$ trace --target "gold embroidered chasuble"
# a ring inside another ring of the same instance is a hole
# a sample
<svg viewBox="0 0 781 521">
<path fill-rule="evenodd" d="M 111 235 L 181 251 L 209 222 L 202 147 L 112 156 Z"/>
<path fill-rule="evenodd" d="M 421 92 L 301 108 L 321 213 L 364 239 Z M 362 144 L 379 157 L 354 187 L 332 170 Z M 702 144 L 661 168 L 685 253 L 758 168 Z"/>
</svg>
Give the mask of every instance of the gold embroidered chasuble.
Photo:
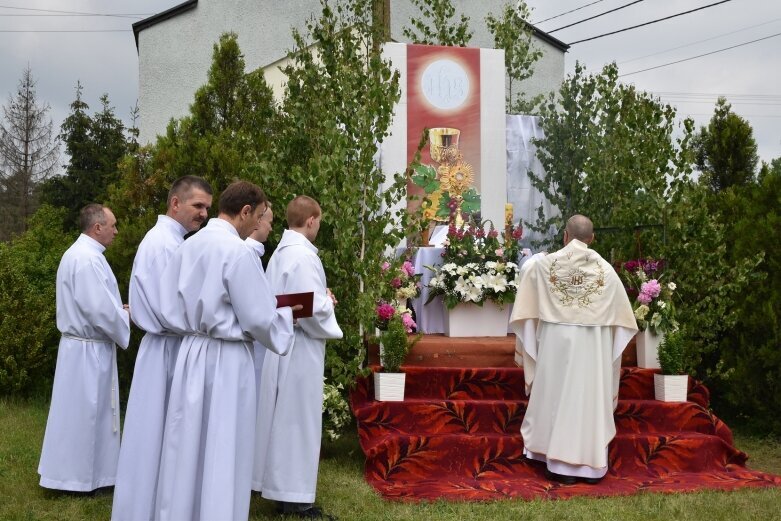
<svg viewBox="0 0 781 521">
<path fill-rule="evenodd" d="M 527 457 L 544 461 L 552 472 L 583 477 L 602 477 L 607 470 L 607 446 L 616 433 L 612 414 L 617 398 L 621 352 L 637 330 L 630 302 L 613 267 L 581 241 L 572 240 L 567 246 L 547 256 L 537 255 L 524 264 L 510 323 L 518 338 L 516 361 L 523 359 L 527 394 L 531 396 L 521 430 Z"/>
</svg>

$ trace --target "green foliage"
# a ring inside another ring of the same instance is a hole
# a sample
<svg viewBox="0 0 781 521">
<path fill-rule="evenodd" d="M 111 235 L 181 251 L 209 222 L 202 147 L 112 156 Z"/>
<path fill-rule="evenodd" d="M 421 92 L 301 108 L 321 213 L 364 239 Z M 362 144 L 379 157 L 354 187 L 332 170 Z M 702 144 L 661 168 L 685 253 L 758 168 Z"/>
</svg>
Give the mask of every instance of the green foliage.
<svg viewBox="0 0 781 521">
<path fill-rule="evenodd" d="M 45 203 L 66 209 L 65 229 L 69 231 L 76 231 L 78 227 L 78 217 L 80 209 L 87 204 L 94 202 L 104 203 L 108 200 L 109 187 L 120 179 L 118 164 L 129 150 L 124 125 L 116 115 L 106 93 L 100 97 L 101 109 L 90 117 L 87 113 L 89 106 L 81 99 L 82 89 L 81 83 L 76 84 L 76 98 L 71 105 L 71 112 L 64 121 L 61 127 L 60 139 L 64 142 L 69 159 L 64 175 L 51 178 L 42 186 L 41 200 Z"/>
<path fill-rule="evenodd" d="M 684 341 L 682 335 L 677 332 L 668 332 L 658 348 L 658 358 L 662 374 L 669 375 L 676 375 L 685 374 L 684 363 Z"/>
<path fill-rule="evenodd" d="M 703 126 L 693 141 L 693 145 L 697 167 L 708 180 L 712 190 L 717 192 L 731 186 L 747 184 L 755 178 L 758 162 L 757 147 L 750 124 L 744 119 L 731 111 L 731 106 L 724 97 L 719 97 L 712 117 L 707 127 Z"/>
<path fill-rule="evenodd" d="M 412 5 L 418 9 L 421 16 L 410 18 L 411 27 L 407 26 L 403 27 L 403 35 L 414 43 L 419 44 L 466 47 L 474 34 L 469 28 L 469 17 L 461 15 L 459 22 L 455 20 L 456 13 L 452 0 L 411 0 Z"/>
<path fill-rule="evenodd" d="M 384 372 L 393 373 L 399 373 L 401 365 L 403 364 L 409 351 L 420 338 L 420 334 L 416 335 L 412 341 L 409 340 L 406 330 L 400 318 L 397 316 L 388 321 L 387 329 L 380 332 L 379 338 L 382 345 L 382 363 Z"/>
<path fill-rule="evenodd" d="M 527 101 L 523 92 L 515 92 L 517 84 L 533 76 L 533 64 L 544 54 L 532 42 L 533 29 L 529 21 L 531 11 L 524 0 L 520 0 L 516 5 L 508 3 L 504 5 L 499 18 L 490 13 L 486 18 L 487 28 L 494 37 L 495 48 L 505 50 L 505 66 L 508 78 L 508 93 L 506 99 L 506 113 L 511 114 L 529 114 L 534 112 L 534 107 L 542 101 L 542 95 Z"/>
<path fill-rule="evenodd" d="M 708 209 L 709 191 L 705 185 L 688 182 L 679 184 L 669 205 L 669 217 L 667 227 L 667 243 L 662 252 L 668 264 L 667 275 L 677 283 L 677 316 L 686 348 L 685 366 L 693 369 L 694 375 L 715 390 L 729 379 L 731 371 L 725 363 L 725 352 L 720 347 L 720 342 L 726 333 L 736 326 L 738 318 L 735 301 L 758 276 L 752 270 L 760 260 L 755 254 L 732 260 L 728 257 L 728 248 L 724 226 L 719 221 L 718 216 Z"/>
<path fill-rule="evenodd" d="M 567 218 L 576 213 L 587 215 L 597 228 L 610 227 L 630 231 L 639 226 L 665 223 L 666 199 L 670 184 L 688 176 L 691 171 L 688 150 L 692 122 L 686 119 L 681 127 L 682 137 L 672 138 L 676 126 L 674 109 L 645 93 L 618 82 L 618 70 L 615 64 L 606 65 L 600 74 L 588 74 L 582 65 L 576 64 L 575 72 L 564 80 L 557 96 L 552 95 L 542 109 L 542 123 L 545 137 L 537 142 L 539 159 L 546 173 L 543 179 L 530 173 L 531 182 L 560 212 L 560 216 L 524 223 L 533 230 L 547 235 L 552 227 L 561 231 Z M 643 257 L 636 247 L 638 241 L 627 234 L 608 235 L 601 233 L 593 247 L 611 260 Z M 650 251 L 658 251 L 661 246 L 662 234 L 652 229 L 644 234 L 642 241 Z"/>
<path fill-rule="evenodd" d="M 60 258 L 74 238 L 62 232 L 63 211 L 43 205 L 30 220 L 28 231 L 9 243 L 0 244 L 0 394 L 11 393 L 26 393 L 32 390 L 46 388 L 51 381 L 56 355 L 59 334 L 56 327 L 55 314 L 55 280 Z"/>
<path fill-rule="evenodd" d="M 372 52 L 375 35 L 372 20 L 372 0 L 330 3 L 324 0 L 320 17 L 307 22 L 303 33 L 294 33 L 296 48 L 290 55 L 291 63 L 282 70 L 287 77 L 286 90 L 274 131 L 274 146 L 266 153 L 258 153 L 255 161 L 246 169 L 246 177 L 259 182 L 272 200 L 283 206 L 297 194 L 307 194 L 318 200 L 323 210 L 323 218 L 317 242 L 330 287 L 339 300 L 336 312 L 345 339 L 328 343 L 326 373 L 329 381 L 351 387 L 365 360 L 364 333 L 374 329 L 375 306 L 383 289 L 370 281 L 380 280 L 380 260 L 387 248 L 395 247 L 403 235 L 407 217 L 405 210 L 387 211 L 403 199 L 406 177 L 400 173 L 390 186 L 384 186 L 385 176 L 375 161 L 377 145 L 387 137 L 394 107 L 400 96 L 398 75 L 380 55 Z M 280 237 L 284 222 L 279 218 L 272 237 Z"/>
<path fill-rule="evenodd" d="M 716 390 L 724 405 L 736 417 L 763 431 L 781 434 L 781 330 L 781 243 L 778 239 L 781 226 L 781 160 L 775 159 L 759 180 L 743 186 L 733 186 L 715 195 L 715 204 L 725 228 L 726 262 L 737 264 L 748 258 L 762 258 L 752 273 L 752 283 L 748 290 L 736 295 L 735 325 L 721 339 L 719 346 L 725 366 L 731 372 L 729 380 Z"/>
</svg>

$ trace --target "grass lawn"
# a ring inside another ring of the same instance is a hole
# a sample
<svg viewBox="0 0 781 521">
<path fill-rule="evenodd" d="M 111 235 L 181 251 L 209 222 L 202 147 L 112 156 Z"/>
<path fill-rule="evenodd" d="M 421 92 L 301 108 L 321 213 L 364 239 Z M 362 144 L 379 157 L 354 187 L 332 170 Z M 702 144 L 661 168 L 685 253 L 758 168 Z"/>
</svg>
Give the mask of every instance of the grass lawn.
<svg viewBox="0 0 781 521">
<path fill-rule="evenodd" d="M 454 520 L 543 520 L 547 521 L 570 520 L 676 520 L 736 521 L 741 520 L 781 520 L 781 489 L 675 494 L 643 494 L 618 498 L 545 501 L 507 501 L 484 503 L 450 503 L 442 502 L 414 504 L 383 501 L 363 480 L 363 456 L 353 430 L 341 440 L 324 446 L 319 478 L 318 503 L 328 512 L 343 520 Z M 40 400 L 32 401 L 0 398 L 0 521 L 29 520 L 109 520 L 112 498 L 111 489 L 101 490 L 93 496 L 83 496 L 49 491 L 38 486 L 37 466 L 49 405 Z M 735 429 L 736 445 L 751 456 L 749 464 L 754 469 L 781 474 L 781 441 L 744 435 Z M 281 519 L 274 515 L 271 503 L 253 495 L 250 519 Z"/>
</svg>

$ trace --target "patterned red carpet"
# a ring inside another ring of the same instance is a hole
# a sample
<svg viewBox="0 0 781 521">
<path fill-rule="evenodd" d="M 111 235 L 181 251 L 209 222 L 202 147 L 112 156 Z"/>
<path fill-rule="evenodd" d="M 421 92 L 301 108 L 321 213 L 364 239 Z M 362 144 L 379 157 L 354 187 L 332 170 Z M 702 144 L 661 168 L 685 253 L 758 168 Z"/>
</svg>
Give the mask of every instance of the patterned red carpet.
<svg viewBox="0 0 781 521">
<path fill-rule="evenodd" d="M 408 367 L 404 402 L 378 402 L 373 400 L 373 384 L 369 379 L 360 381 L 352 396 L 352 407 L 357 419 L 360 442 L 366 457 L 365 476 L 368 482 L 386 498 L 415 501 L 441 498 L 451 500 L 490 500 L 504 498 L 565 498 L 575 496 L 604 496 L 632 494 L 642 490 L 668 492 L 714 489 L 729 490 L 744 487 L 781 486 L 781 477 L 751 470 L 746 467 L 747 455 L 734 447 L 730 428 L 708 411 L 709 392 L 705 387 L 690 380 L 688 403 L 666 403 L 653 400 L 653 370 L 623 367 L 618 406 L 615 416 L 618 434 L 609 447 L 610 471 L 598 485 L 585 484 L 565 485 L 545 479 L 543 465 L 522 457 L 523 442 L 519 431 L 527 403 L 523 390 L 523 370 L 516 368 L 481 368 L 473 369 Z"/>
</svg>

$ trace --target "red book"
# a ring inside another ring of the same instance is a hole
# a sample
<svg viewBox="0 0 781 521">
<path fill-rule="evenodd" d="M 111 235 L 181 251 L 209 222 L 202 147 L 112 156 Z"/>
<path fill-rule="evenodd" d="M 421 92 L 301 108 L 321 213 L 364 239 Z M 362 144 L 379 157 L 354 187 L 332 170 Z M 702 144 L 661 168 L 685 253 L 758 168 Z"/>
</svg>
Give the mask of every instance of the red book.
<svg viewBox="0 0 781 521">
<path fill-rule="evenodd" d="M 312 317 L 313 313 L 313 302 L 314 292 L 305 292 L 303 293 L 296 293 L 276 295 L 277 303 L 277 308 L 287 306 L 291 307 L 299 304 L 304 307 L 300 310 L 293 312 L 293 318 L 295 319 Z"/>
</svg>

